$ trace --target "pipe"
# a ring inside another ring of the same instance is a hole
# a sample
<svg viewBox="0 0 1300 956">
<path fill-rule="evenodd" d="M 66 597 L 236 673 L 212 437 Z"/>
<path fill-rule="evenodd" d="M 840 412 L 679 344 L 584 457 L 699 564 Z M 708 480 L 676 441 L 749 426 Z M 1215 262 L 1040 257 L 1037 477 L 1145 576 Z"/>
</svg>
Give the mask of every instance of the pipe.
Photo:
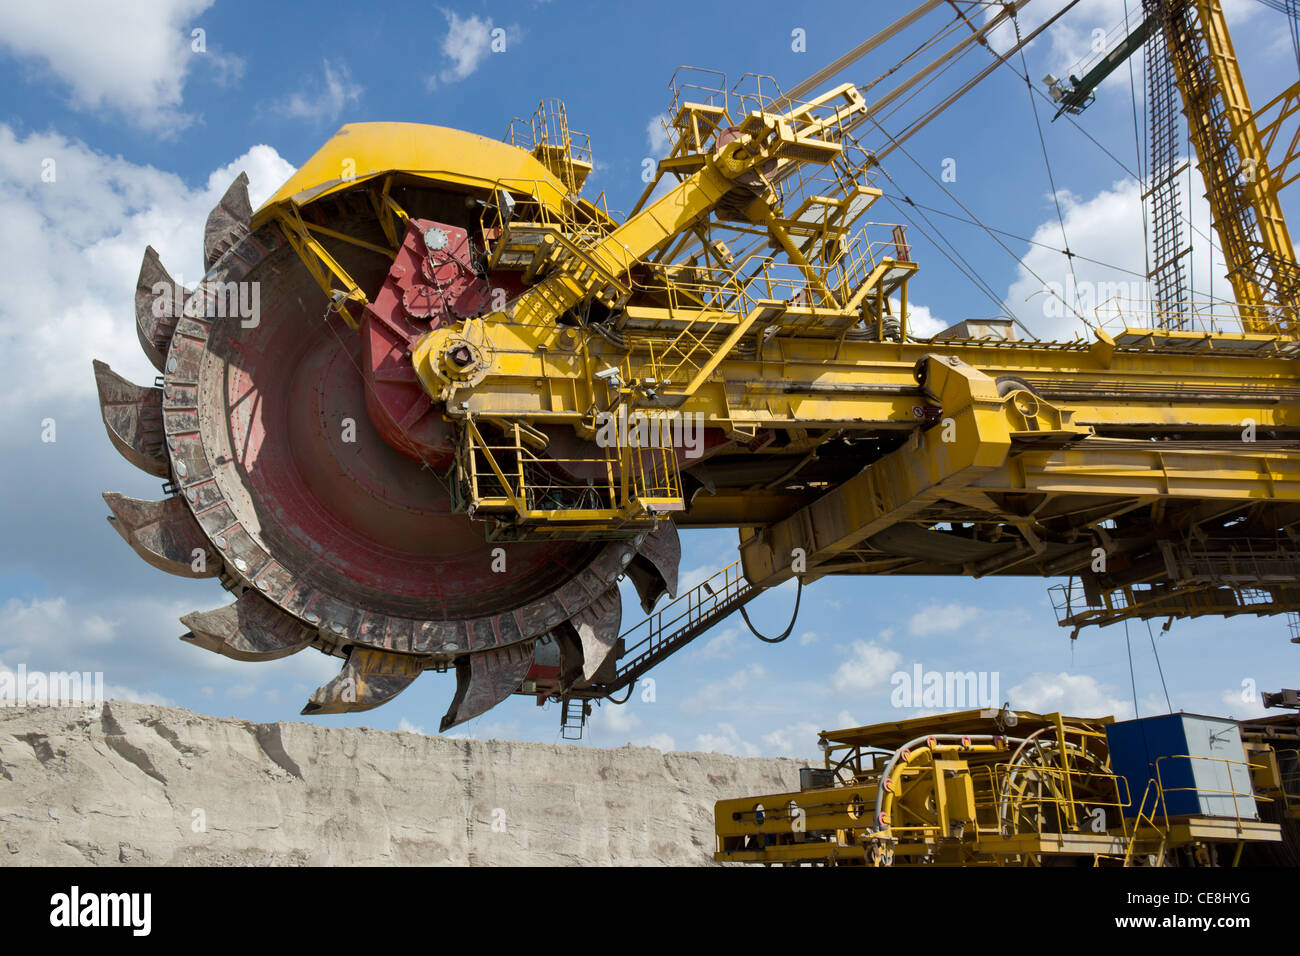
<svg viewBox="0 0 1300 956">
<path fill-rule="evenodd" d="M 913 746 L 919 747 L 933 739 L 937 742 L 955 742 L 959 745 L 967 743 L 973 745 L 977 743 L 993 744 L 999 742 L 1024 744 L 1026 738 L 1013 738 L 1000 735 L 967 735 L 945 734 L 927 734 L 913 739 L 897 749 L 881 776 L 876 798 L 873 833 L 877 833 L 890 828 L 881 826 L 880 822 L 886 791 L 885 783 L 891 778 L 904 750 L 909 752 Z M 910 761 L 910 752 L 906 761 Z"/>
</svg>

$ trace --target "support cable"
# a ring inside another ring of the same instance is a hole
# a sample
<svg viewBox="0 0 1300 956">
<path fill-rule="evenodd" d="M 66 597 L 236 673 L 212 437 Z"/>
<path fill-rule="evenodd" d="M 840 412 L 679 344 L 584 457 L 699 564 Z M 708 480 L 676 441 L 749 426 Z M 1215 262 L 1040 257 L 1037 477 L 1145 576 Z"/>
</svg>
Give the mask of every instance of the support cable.
<svg viewBox="0 0 1300 956">
<path fill-rule="evenodd" d="M 1137 172 L 1136 178 L 1140 188 L 1144 181 L 1142 164 L 1143 156 L 1136 92 L 1136 86 L 1133 57 L 1129 55 L 1127 62 L 1130 84 L 1130 91 Z M 1149 278 L 1151 271 L 1149 227 L 1144 207 L 1140 212 L 1144 241 L 1143 245 L 1146 273 L 1144 280 Z M 1128 0 L 1124 0 L 1124 23 L 1126 33 L 1130 32 L 1129 23 L 1130 18 Z"/>
<path fill-rule="evenodd" d="M 1062 302 L 1087 328 L 1092 329 L 1093 325 L 1075 306 L 1070 304 L 1060 295 L 1050 288 L 1047 282 L 1026 264 L 1024 260 L 992 231 L 985 226 L 976 214 L 961 202 L 942 182 L 938 180 L 910 153 L 893 139 L 888 132 L 876 124 L 880 132 L 896 144 L 898 149 L 928 178 L 943 191 L 945 195 L 969 216 L 1010 256 L 1031 276 L 1041 284 L 1048 293 Z M 894 186 L 899 185 L 885 172 L 886 177 Z M 905 201 L 911 204 L 911 200 L 905 196 Z M 877 167 L 883 172 L 883 167 Z"/>
<path fill-rule="evenodd" d="M 1129 622 L 1126 617 L 1124 621 L 1126 643 L 1130 672 L 1130 676 L 1134 707 L 1134 715 L 1135 719 L 1139 717 L 1138 700 L 1136 689 L 1135 676 L 1129 632 Z"/>
<path fill-rule="evenodd" d="M 1110 159 L 1123 171 L 1137 182 L 1140 189 L 1145 181 L 1141 174 L 1133 170 L 1112 151 L 1096 139 L 1071 114 L 1065 113 L 1064 118 L 1091 143 Z M 989 46 L 990 52 L 1000 64 L 1007 67 L 1013 74 L 1026 82 L 1034 93 L 1050 107 L 1055 107 L 1048 94 L 1033 86 L 1027 74 L 1022 74 L 1012 62 Z M 1189 213 L 1185 215 L 1180 208 L 1178 215 L 1194 233 L 1207 242 L 1212 252 L 1223 252 L 1216 243 L 1214 237 L 1201 230 L 1192 220 Z M 1263 0 L 1266 4 L 1270 4 L 1270 0 Z"/>
<path fill-rule="evenodd" d="M 1070 250 L 1059 193 L 1055 185 L 1055 180 L 1036 102 L 1034 98 L 1034 88 L 1028 78 L 1029 72 L 1020 30 L 1018 16 L 1012 15 L 1012 21 L 1020 50 L 1020 57 L 1025 76 L 1027 92 L 1039 140 L 1049 184 L 1061 231 L 1071 277 L 1073 281 L 1076 299 L 1078 296 L 1079 286 L 1073 260 L 1073 254 Z"/>
<path fill-rule="evenodd" d="M 1148 633 L 1160 678 L 1169 713 L 1173 713 L 1171 704 L 1158 652 L 1151 627 L 1149 618 L 1145 621 Z"/>
<path fill-rule="evenodd" d="M 934 245 L 937 250 L 966 278 L 975 286 L 977 290 L 989 298 L 1000 312 L 1006 311 L 1006 304 L 978 275 L 959 253 L 950 254 L 939 241 L 928 233 L 891 197 L 885 197 L 898 214 L 907 221 L 909 225 Z M 938 232 L 928 218 L 921 213 L 922 218 Z"/>
<path fill-rule="evenodd" d="M 884 198 L 902 201 L 915 207 L 964 224 L 973 226 L 1062 255 L 1068 255 L 1083 261 L 1115 271 L 1145 279 L 1146 274 L 1074 252 L 1060 249 L 1048 243 L 1041 242 L 1003 229 L 989 226 L 976 220 L 962 217 L 915 201 L 905 196 L 893 196 L 887 193 Z"/>
</svg>

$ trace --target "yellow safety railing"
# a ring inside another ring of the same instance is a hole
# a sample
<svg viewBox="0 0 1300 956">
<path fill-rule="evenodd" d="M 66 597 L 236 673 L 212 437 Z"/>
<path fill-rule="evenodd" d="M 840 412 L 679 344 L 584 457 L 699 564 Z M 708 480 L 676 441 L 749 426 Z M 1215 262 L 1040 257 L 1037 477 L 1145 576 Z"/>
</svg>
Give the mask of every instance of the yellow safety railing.
<svg viewBox="0 0 1300 956">
<path fill-rule="evenodd" d="M 1279 767 L 1279 780 L 1285 804 L 1289 808 L 1295 804 L 1300 803 L 1300 749 L 1289 749 L 1283 750 L 1275 749 L 1274 753 Z"/>
<path fill-rule="evenodd" d="M 720 606 L 728 606 L 743 598 L 751 588 L 743 573 L 741 563 L 738 559 L 699 583 L 694 585 L 638 622 L 619 636 L 625 647 L 620 670 L 633 668 L 642 658 L 652 656 L 664 641 L 710 619 Z"/>
<path fill-rule="evenodd" d="M 1168 807 L 1167 795 L 1172 793 L 1187 792 L 1231 797 L 1233 809 L 1232 818 L 1238 836 L 1243 835 L 1244 831 L 1240 800 L 1247 797 L 1253 805 L 1255 797 L 1253 788 L 1247 790 L 1208 788 L 1194 782 L 1189 786 L 1168 787 L 1163 780 L 1164 765 L 1168 761 L 1185 761 L 1189 764 L 1193 761 L 1224 765 L 1228 781 L 1232 780 L 1233 766 L 1245 768 L 1247 781 L 1252 780 L 1251 771 L 1261 768 L 1246 761 L 1200 755 L 1173 754 L 1157 757 L 1154 763 L 1155 776 L 1148 780 L 1129 841 L 1124 860 L 1126 867 L 1131 860 L 1135 847 L 1144 835 L 1144 824 L 1160 837 L 1157 854 L 1162 856 L 1172 825 Z M 1225 814 L 1207 814 L 1219 818 Z M 1148 801 L 1152 806 L 1147 809 Z"/>
<path fill-rule="evenodd" d="M 1243 760 L 1205 756 L 1181 755 L 1163 755 L 1155 759 L 1156 781 L 1160 796 L 1160 805 L 1167 827 L 1169 820 L 1168 807 L 1166 795 L 1170 793 L 1187 792 L 1223 796 L 1231 796 L 1233 808 L 1232 818 L 1239 834 L 1242 830 L 1242 818 L 1239 798 L 1248 798 L 1254 804 L 1254 788 L 1246 790 L 1207 788 L 1194 782 L 1192 786 L 1174 787 L 1165 786 L 1162 776 L 1162 763 L 1166 761 L 1198 761 L 1215 764 L 1222 764 L 1226 768 L 1228 781 L 1232 781 L 1232 766 L 1245 767 L 1247 781 L 1251 780 L 1251 772 L 1260 768 Z"/>
<path fill-rule="evenodd" d="M 516 117 L 511 120 L 504 139 L 507 143 L 527 150 L 559 177 L 571 193 L 577 193 L 594 165 L 589 135 L 569 130 L 565 107 L 562 101 L 553 98 L 542 100 L 533 115 L 526 121 Z"/>
<path fill-rule="evenodd" d="M 1297 327 L 1297 310 L 1295 306 L 1272 305 L 1249 307 L 1226 301 L 1191 301 L 1179 304 L 1176 310 L 1171 310 L 1155 300 L 1113 295 L 1098 302 L 1093 309 L 1097 327 L 1112 334 L 1129 329 L 1170 332 L 1193 333 L 1200 335 L 1258 335 L 1283 334 L 1283 329 Z M 1268 333 L 1247 329 L 1241 314 L 1245 307 L 1264 314 L 1273 331 Z M 1115 288 L 1115 283 L 1107 289 L 1098 291 L 1097 295 Z"/>
<path fill-rule="evenodd" d="M 1133 830 L 1127 842 L 1123 863 L 1125 867 L 1129 866 L 1135 849 L 1142 833 L 1144 820 L 1156 832 L 1161 836 L 1156 855 L 1162 858 L 1168 830 L 1162 830 L 1155 821 L 1154 815 L 1161 801 L 1159 787 L 1156 780 L 1150 779 L 1144 791 L 1134 823 Z M 1152 798 L 1152 806 L 1150 812 L 1146 810 L 1148 798 Z"/>
<path fill-rule="evenodd" d="M 994 766 L 994 778 L 999 781 L 998 792 L 1002 796 L 998 805 L 1000 827 L 1016 826 L 1026 810 L 1037 811 L 1034 833 L 1041 836 L 1046 833 L 1077 832 L 1084 828 L 1084 822 L 1075 818 L 1075 810 L 1080 806 L 1115 809 L 1122 831 L 1127 837 L 1127 827 L 1123 811 L 1132 804 L 1127 779 L 1116 774 L 1091 768 L 1067 768 L 1028 764 L 1001 763 Z M 1016 776 L 1029 778 L 1039 785 L 1033 793 L 1008 794 L 1007 788 Z M 1049 815 L 1042 810 L 1048 807 L 1055 808 L 1059 830 L 1043 830 Z M 1082 784 L 1088 785 L 1086 794 Z M 1048 783 L 1045 793 L 1042 785 Z"/>
<path fill-rule="evenodd" d="M 727 74 L 714 70 L 681 65 L 673 74 L 668 85 L 672 95 L 670 103 L 670 113 L 674 116 L 688 103 L 693 103 L 722 110 L 724 114 L 728 112 Z"/>
<path fill-rule="evenodd" d="M 472 516 L 514 518 L 523 523 L 551 523 L 598 527 L 604 523 L 619 526 L 653 524 L 656 513 L 682 508 L 680 472 L 670 424 L 646 429 L 648 444 L 624 443 L 617 427 L 618 445 L 597 446 L 599 457 L 578 458 L 543 455 L 547 442 L 545 434 L 520 421 L 494 421 L 488 432 L 502 436 L 489 441 L 474 417 L 466 417 L 456 460 L 461 508 Z"/>
<path fill-rule="evenodd" d="M 480 224 L 487 246 L 488 268 L 493 269 L 503 266 L 522 268 L 526 278 L 530 280 L 546 267 L 573 257 L 580 259 L 585 267 L 595 270 L 606 284 L 627 290 L 626 280 L 607 271 L 585 251 L 608 234 L 611 227 L 609 219 L 580 218 L 575 208 L 520 199 L 509 213 L 504 202 L 485 205 L 480 216 Z M 514 196 L 527 191 L 530 181 L 510 180 L 498 182 L 498 191 Z"/>
</svg>

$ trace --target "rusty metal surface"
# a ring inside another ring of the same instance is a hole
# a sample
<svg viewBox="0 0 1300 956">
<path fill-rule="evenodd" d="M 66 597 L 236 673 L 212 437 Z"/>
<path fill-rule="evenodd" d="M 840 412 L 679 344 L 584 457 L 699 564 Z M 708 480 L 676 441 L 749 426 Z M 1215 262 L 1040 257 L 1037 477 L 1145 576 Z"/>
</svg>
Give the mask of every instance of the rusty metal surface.
<svg viewBox="0 0 1300 956">
<path fill-rule="evenodd" d="M 612 587 L 590 605 L 573 616 L 570 622 L 575 629 L 582 648 L 582 675 L 584 680 L 590 681 L 601 667 L 605 664 L 618 642 L 622 617 L 622 606 L 620 592 L 617 587 Z"/>
<path fill-rule="evenodd" d="M 182 577 L 201 578 L 214 577 L 219 574 L 221 566 L 212 553 L 210 543 L 181 499 L 172 497 L 159 501 L 135 499 L 115 493 L 105 493 L 103 497 L 113 514 L 108 521 L 145 562 L 159 569 Z"/>
<path fill-rule="evenodd" d="M 589 544 L 566 542 L 511 545 L 509 574 L 493 574 L 493 549 L 464 516 L 455 514 L 435 475 L 392 449 L 370 426 L 357 367 L 360 347 L 337 316 L 322 321 L 323 297 L 287 248 L 275 249 L 273 226 L 246 237 L 217 262 L 194 294 L 203 297 L 216 282 L 262 280 L 261 321 L 254 329 L 230 319 L 207 319 L 197 310 L 179 320 L 168 354 L 163 419 L 177 484 L 233 575 L 340 646 L 355 643 L 414 654 L 456 655 L 505 645 L 544 633 L 603 594 L 632 559 L 634 543 Z M 346 420 L 356 431 L 348 442 L 338 425 Z"/>
<path fill-rule="evenodd" d="M 454 456 L 453 432 L 416 376 L 409 354 L 421 337 L 442 324 L 456 321 L 462 314 L 479 312 L 488 303 L 489 283 L 473 272 L 472 250 L 465 229 L 430 220 L 413 219 L 408 222 L 402 243 L 373 302 L 365 307 L 361 315 L 362 367 L 368 416 L 388 444 L 406 456 L 438 468 L 447 468 Z M 429 242 L 442 243 L 430 250 Z M 442 239 L 427 239 L 431 234 Z"/>
<path fill-rule="evenodd" d="M 676 527 L 670 521 L 660 523 L 639 545 L 637 555 L 628 568 L 627 574 L 637 591 L 643 610 L 648 614 L 652 612 L 655 605 L 664 594 L 675 597 L 677 593 L 678 574 L 681 552 L 680 541 Z"/>
<path fill-rule="evenodd" d="M 93 365 L 102 419 L 111 442 L 123 457 L 145 472 L 165 478 L 170 472 L 163 441 L 162 404 L 162 390 L 155 388 L 137 386 L 117 374 L 105 363 L 95 360 Z"/>
<path fill-rule="evenodd" d="M 481 714 L 498 704 L 517 689 L 534 661 L 534 644 L 530 641 L 471 656 L 456 663 L 457 690 L 452 704 L 440 724 L 440 731 L 444 732 L 454 726 Z"/>
<path fill-rule="evenodd" d="M 142 349 L 159 372 L 164 370 L 165 354 L 174 330 L 176 320 L 184 305 L 185 294 L 163 266 L 153 246 L 147 246 L 143 257 L 134 299 L 137 335 Z"/>
<path fill-rule="evenodd" d="M 385 703 L 410 686 L 423 670 L 424 662 L 415 657 L 355 646 L 351 651 L 339 674 L 329 682 L 316 690 L 302 711 L 304 715 L 345 713 L 365 711 Z"/>
<path fill-rule="evenodd" d="M 193 612 L 180 619 L 191 630 L 181 639 L 224 656 L 243 661 L 264 661 L 282 658 L 301 650 L 309 645 L 313 638 L 312 633 L 255 593 L 246 591 L 235 603 L 210 611 Z"/>
<path fill-rule="evenodd" d="M 248 190 L 248 177 L 242 171 L 229 188 L 218 205 L 211 211 L 205 224 L 204 237 L 204 250 L 205 268 L 210 269 L 230 249 L 248 234 L 252 211 Z"/>
</svg>

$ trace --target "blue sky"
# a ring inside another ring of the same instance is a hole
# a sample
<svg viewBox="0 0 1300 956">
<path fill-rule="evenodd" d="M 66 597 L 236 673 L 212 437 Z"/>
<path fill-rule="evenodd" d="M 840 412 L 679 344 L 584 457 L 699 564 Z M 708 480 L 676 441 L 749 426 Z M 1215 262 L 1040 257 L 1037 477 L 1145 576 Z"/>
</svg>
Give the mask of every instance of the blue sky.
<svg viewBox="0 0 1300 956">
<path fill-rule="evenodd" d="M 155 375 L 135 344 L 131 299 L 142 250 L 150 242 L 182 282 L 199 277 L 203 219 L 238 171 L 249 172 L 255 202 L 266 197 L 342 123 L 367 120 L 426 122 L 501 137 L 512 116 L 529 116 L 541 96 L 565 99 L 571 126 L 591 135 L 597 166 L 586 192 L 605 191 L 614 208 L 629 208 L 641 190 L 642 161 L 660 146 L 650 131 L 669 102 L 668 79 L 680 64 L 769 75 L 788 88 L 883 26 L 901 9 L 890 2 L 825 2 L 803 11 L 786 4 L 659 3 L 652 9 L 597 2 L 412 4 L 379 8 L 340 3 L 263 5 L 225 0 L 156 0 L 106 12 L 99 3 L 64 1 L 0 10 L 0 216 L 7 225 L 0 238 L 0 340 L 8 357 L 0 422 L 0 463 L 6 492 L 0 505 L 0 666 L 50 670 L 102 670 L 114 695 L 261 721 L 293 719 L 312 689 L 335 673 L 338 663 L 311 651 L 269 666 L 234 663 L 179 643 L 179 614 L 227 602 L 218 585 L 168 577 L 138 561 L 104 522 L 103 490 L 156 498 L 157 482 L 123 462 L 109 446 L 97 413 L 89 359 L 98 356 L 141 384 Z M 1000 696 L 1021 708 L 1132 715 L 1134 685 L 1142 713 L 1165 709 L 1165 697 L 1145 625 L 1132 627 L 1133 681 L 1122 626 L 1084 632 L 1076 642 L 1056 625 L 1043 579 L 826 579 L 808 587 L 792 638 L 780 646 L 762 645 L 731 620 L 658 669 L 623 708 L 600 707 L 585 743 L 807 756 L 819 729 L 916 715 L 890 704 L 891 675 L 915 669 L 996 672 Z M 930 332 L 964 318 L 1009 311 L 1044 338 L 1080 334 L 1080 323 L 1051 313 L 1041 285 L 1068 281 L 1060 228 L 1025 84 L 1002 68 L 885 162 L 885 191 L 967 219 L 968 211 L 1008 234 L 1003 249 L 979 228 L 929 213 L 998 301 L 967 279 L 915 228 L 909 233 L 922 271 L 911 286 L 918 326 Z M 1042 128 L 1071 249 L 1124 271 L 1076 262 L 1080 282 L 1125 281 L 1144 271 L 1138 184 L 1122 168 L 1138 169 L 1129 70 L 1111 77 L 1078 124 L 1117 157 L 1111 159 L 1065 119 L 1054 123 L 1040 99 Z M 1293 647 L 1281 618 L 1178 622 L 1156 641 L 1173 708 L 1242 716 L 1258 708 L 1243 697 L 1243 681 L 1267 691 L 1292 682 Z M 1297 77 L 1284 19 L 1254 0 L 1225 4 L 1256 107 Z M 1124 17 L 1125 0 L 1086 0 L 1028 51 L 1029 76 L 1064 75 L 1088 50 L 1093 30 L 1109 31 Z M 368 714 L 315 719 L 325 724 L 434 729 L 452 694 L 452 677 L 427 675 L 396 701 Z M 459 729 L 474 736 L 556 741 L 559 714 L 518 697 Z M 734 532 L 686 534 L 682 573 L 694 581 L 736 558 Z M 979 53 L 884 126 L 894 130 L 987 62 Z M 768 633 L 784 628 L 794 595 L 785 587 L 756 601 L 754 621 Z M 1226 288 L 1208 242 L 1198 239 L 1192 267 L 1197 291 L 1221 295 Z M 910 33 L 840 78 L 868 82 L 916 44 Z M 1198 182 L 1184 196 L 1195 230 L 1210 232 Z M 1022 15 L 1026 33 L 1055 8 L 1037 0 Z M 491 30 L 504 29 L 505 51 L 490 52 Z M 900 221 L 884 201 L 871 218 Z M 56 424 L 55 442 L 40 440 L 46 421 Z M 805 53 L 792 49 L 797 29 L 806 35 Z M 40 175 L 52 158 L 54 182 Z M 1132 78 L 1141 96 L 1140 60 Z"/>
</svg>

